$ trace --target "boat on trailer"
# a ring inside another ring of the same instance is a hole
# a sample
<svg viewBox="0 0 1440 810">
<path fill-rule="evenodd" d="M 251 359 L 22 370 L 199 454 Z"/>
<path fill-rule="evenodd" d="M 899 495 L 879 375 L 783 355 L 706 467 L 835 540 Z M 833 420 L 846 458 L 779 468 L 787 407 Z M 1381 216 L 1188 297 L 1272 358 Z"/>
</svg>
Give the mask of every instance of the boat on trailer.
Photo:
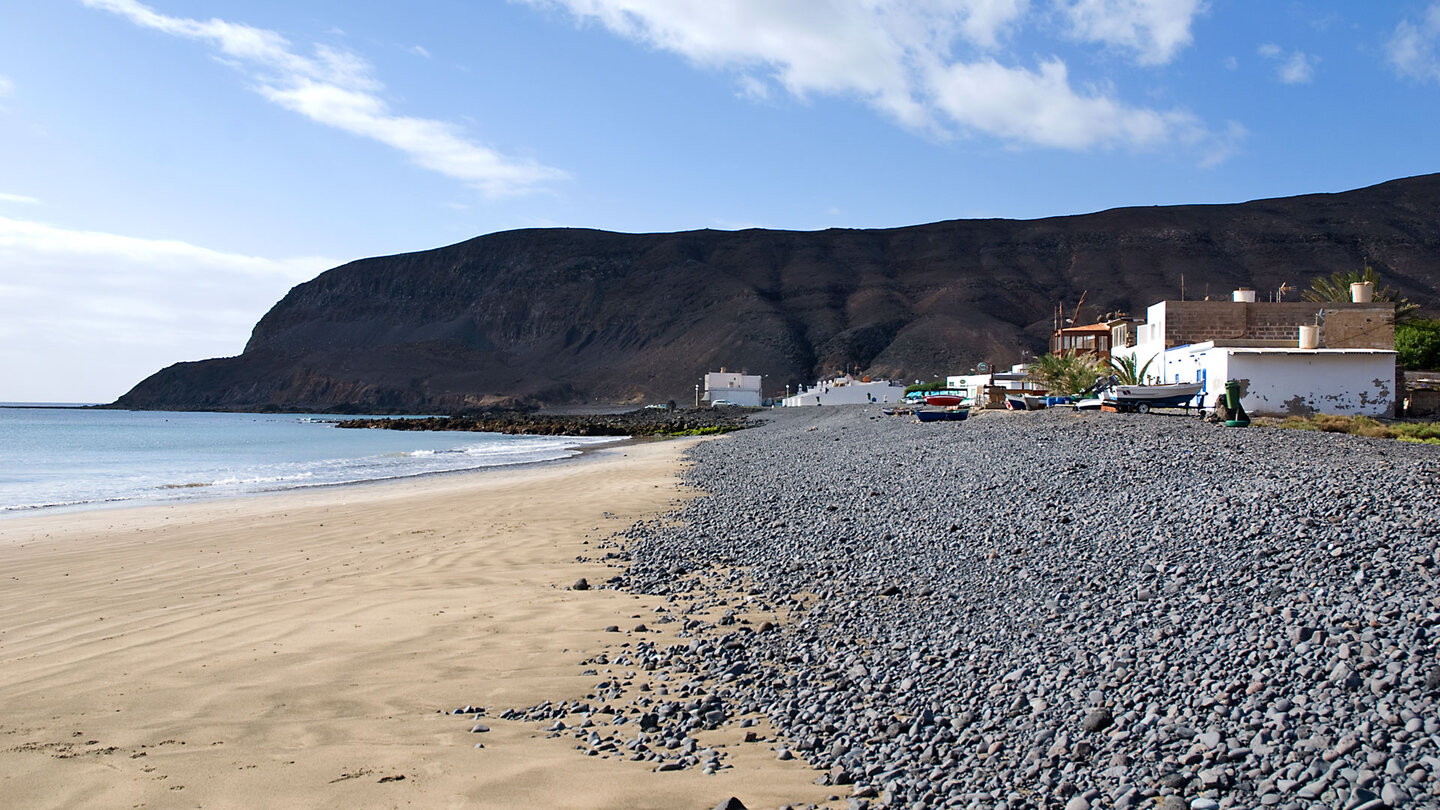
<svg viewBox="0 0 1440 810">
<path fill-rule="evenodd" d="M 1189 407 L 1205 386 L 1202 382 L 1141 385 L 1130 385 L 1114 384 L 1098 393 L 1102 404 L 1113 404 L 1117 409 L 1145 413 L 1155 407 Z"/>
</svg>

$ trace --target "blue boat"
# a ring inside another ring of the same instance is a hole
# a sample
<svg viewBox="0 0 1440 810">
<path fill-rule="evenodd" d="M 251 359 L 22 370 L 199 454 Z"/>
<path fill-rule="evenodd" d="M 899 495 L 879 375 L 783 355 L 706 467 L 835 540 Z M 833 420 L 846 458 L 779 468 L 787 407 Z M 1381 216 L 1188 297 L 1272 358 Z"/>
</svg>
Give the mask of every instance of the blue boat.
<svg viewBox="0 0 1440 810">
<path fill-rule="evenodd" d="M 922 422 L 947 421 L 963 421 L 969 416 L 969 409 L 960 409 L 958 410 L 920 410 L 915 412 L 915 416 Z"/>
</svg>

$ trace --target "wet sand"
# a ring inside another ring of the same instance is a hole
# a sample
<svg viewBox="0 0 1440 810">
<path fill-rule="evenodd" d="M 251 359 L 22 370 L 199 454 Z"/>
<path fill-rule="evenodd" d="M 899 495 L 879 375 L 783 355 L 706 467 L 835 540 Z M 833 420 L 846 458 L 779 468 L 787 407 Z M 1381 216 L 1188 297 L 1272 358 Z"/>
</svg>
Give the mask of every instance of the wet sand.
<svg viewBox="0 0 1440 810">
<path fill-rule="evenodd" d="M 615 571 L 595 561 L 598 542 L 686 496 L 675 479 L 685 441 L 606 447 L 577 460 L 523 468 L 204 503 L 48 515 L 0 521 L 0 795 L 15 808 L 494 807 L 710 808 L 733 794 L 752 809 L 821 801 L 834 789 L 812 785 L 816 772 L 800 762 L 778 762 L 767 742 L 741 744 L 741 731 L 717 732 L 731 768 L 707 777 L 696 770 L 656 773 L 645 763 L 583 756 L 568 737 L 548 738 L 542 727 L 493 718 L 506 708 L 584 697 L 597 681 L 579 662 L 627 637 L 603 631 L 607 624 L 630 628 L 660 603 L 611 590 L 569 590 L 578 577 L 601 583 Z M 489 733 L 470 733 L 472 720 L 440 712 L 467 704 L 490 707 Z"/>
</svg>

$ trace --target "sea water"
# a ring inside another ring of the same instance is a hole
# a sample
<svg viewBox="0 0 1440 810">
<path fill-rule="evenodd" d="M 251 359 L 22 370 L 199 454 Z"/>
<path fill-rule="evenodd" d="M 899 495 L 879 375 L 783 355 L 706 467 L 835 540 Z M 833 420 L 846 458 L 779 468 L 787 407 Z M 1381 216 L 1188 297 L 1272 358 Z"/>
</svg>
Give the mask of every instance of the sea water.
<svg viewBox="0 0 1440 810">
<path fill-rule="evenodd" d="M 0 407 L 0 517 L 58 509 L 210 498 L 389 479 L 554 460 L 576 455 L 583 446 L 612 441 L 616 438 L 517 436 L 488 433 L 400 431 L 336 428 L 337 416 L 122 411 L 73 408 Z"/>
</svg>

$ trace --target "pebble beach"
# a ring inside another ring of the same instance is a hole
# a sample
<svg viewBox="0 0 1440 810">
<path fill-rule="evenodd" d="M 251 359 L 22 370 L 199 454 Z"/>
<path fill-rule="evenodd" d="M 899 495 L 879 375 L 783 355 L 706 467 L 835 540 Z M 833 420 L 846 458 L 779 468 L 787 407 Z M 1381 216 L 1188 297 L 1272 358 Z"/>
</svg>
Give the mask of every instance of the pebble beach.
<svg viewBox="0 0 1440 810">
<path fill-rule="evenodd" d="M 965 422 L 924 424 L 856 406 L 757 412 L 758 426 L 711 439 L 633 443 L 546 465 L 293 494 L 17 519 L 1 523 L 0 656 L 0 792 L 10 807 L 325 807 L 928 808 L 1426 808 L 1440 806 L 1439 525 L 1435 519 L 1440 447 L 1265 428 L 1231 429 L 1178 415 L 981 411 Z"/>
<path fill-rule="evenodd" d="M 1440 806 L 1440 663 L 1437 659 L 1440 447 L 1267 428 L 1232 429 L 1177 415 L 982 412 L 963 423 L 924 424 L 855 406 L 766 412 L 760 426 L 692 447 L 685 481 L 704 493 L 663 517 L 643 520 L 601 544 L 612 572 L 604 586 L 659 598 L 649 623 L 680 628 L 677 641 L 628 641 L 587 662 L 600 679 L 584 701 L 511 708 L 505 715 L 574 737 L 588 753 L 648 762 L 658 768 L 725 773 L 729 753 L 694 740 L 708 729 L 765 722 L 778 733 L 759 740 L 777 760 L 805 762 L 830 795 L 826 807 L 1125 808 L 1360 808 Z"/>
</svg>

